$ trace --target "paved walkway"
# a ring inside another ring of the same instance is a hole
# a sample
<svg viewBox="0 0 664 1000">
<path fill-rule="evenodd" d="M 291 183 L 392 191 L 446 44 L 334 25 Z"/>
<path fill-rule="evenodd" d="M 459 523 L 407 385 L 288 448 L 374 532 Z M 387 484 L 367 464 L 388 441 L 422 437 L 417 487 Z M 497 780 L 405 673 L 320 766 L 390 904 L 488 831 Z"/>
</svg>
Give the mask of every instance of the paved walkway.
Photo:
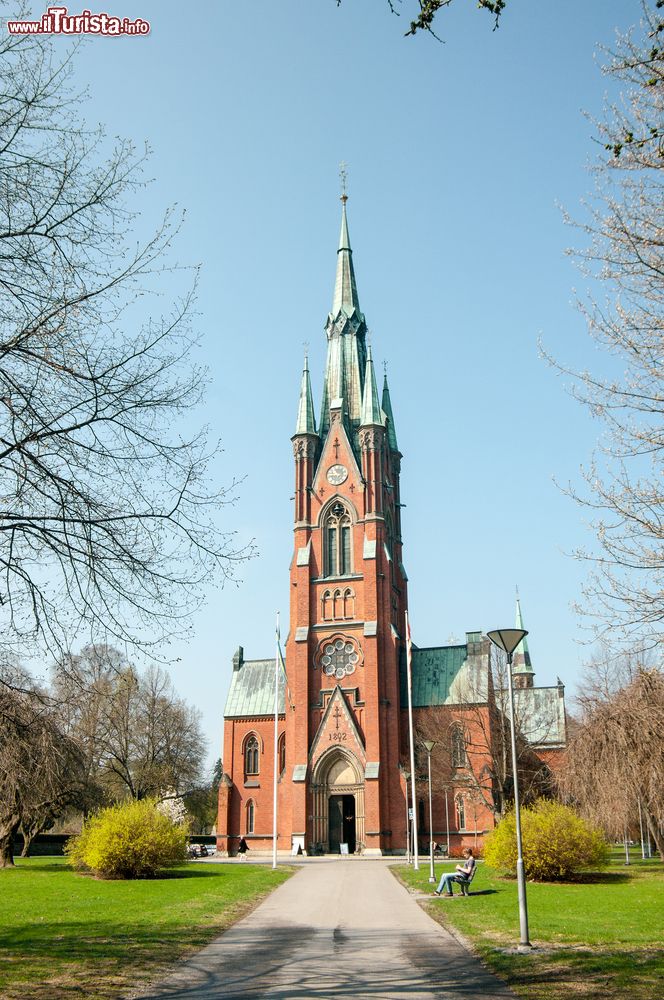
<svg viewBox="0 0 664 1000">
<path fill-rule="evenodd" d="M 182 966 L 179 971 L 151 992 L 145 1000 L 228 1000 L 349 998 L 353 1000 L 462 1000 L 513 999 L 513 994 L 481 966 L 454 938 L 424 913 L 413 895 L 401 886 L 381 860 L 336 859 L 312 859 L 252 912 Z M 465 900 L 438 904 L 472 906 L 472 898 Z"/>
</svg>

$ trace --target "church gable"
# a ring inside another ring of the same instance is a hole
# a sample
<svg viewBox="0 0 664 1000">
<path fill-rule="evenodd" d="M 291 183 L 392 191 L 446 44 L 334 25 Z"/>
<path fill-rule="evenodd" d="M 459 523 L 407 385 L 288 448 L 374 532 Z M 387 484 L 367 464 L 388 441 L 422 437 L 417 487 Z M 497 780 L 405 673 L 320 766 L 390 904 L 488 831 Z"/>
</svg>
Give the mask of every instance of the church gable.
<svg viewBox="0 0 664 1000">
<path fill-rule="evenodd" d="M 364 765 L 365 759 L 365 745 L 340 686 L 336 685 L 323 716 L 310 750 L 310 761 L 313 767 L 317 760 L 327 751 L 332 748 L 337 747 L 347 750 L 359 757 Z"/>
<path fill-rule="evenodd" d="M 362 475 L 344 425 L 336 411 L 333 415 L 333 420 L 323 446 L 313 483 L 313 490 L 322 506 L 336 493 L 344 494 L 356 504 L 362 493 L 364 485 Z"/>
</svg>

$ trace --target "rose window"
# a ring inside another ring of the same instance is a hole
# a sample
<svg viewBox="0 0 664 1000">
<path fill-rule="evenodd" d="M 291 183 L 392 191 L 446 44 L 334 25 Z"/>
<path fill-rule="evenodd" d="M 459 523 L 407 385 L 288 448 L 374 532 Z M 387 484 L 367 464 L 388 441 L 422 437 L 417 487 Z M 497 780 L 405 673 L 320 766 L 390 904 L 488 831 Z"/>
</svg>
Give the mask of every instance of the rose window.
<svg viewBox="0 0 664 1000">
<path fill-rule="evenodd" d="M 319 664 L 324 674 L 340 680 L 353 673 L 361 660 L 360 652 L 355 642 L 346 637 L 340 636 L 335 636 L 323 642 L 319 649 Z"/>
</svg>

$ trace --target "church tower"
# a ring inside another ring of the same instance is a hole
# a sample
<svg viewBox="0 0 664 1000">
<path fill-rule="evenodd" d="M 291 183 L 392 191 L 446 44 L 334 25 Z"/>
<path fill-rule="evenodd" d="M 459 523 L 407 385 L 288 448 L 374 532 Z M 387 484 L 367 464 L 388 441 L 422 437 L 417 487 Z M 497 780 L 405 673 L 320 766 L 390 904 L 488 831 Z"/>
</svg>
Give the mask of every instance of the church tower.
<svg viewBox="0 0 664 1000">
<path fill-rule="evenodd" d="M 400 461 L 387 378 L 380 398 L 371 351 L 367 346 L 365 318 L 360 307 L 349 236 L 344 193 L 333 302 L 326 324 L 327 354 L 319 428 L 316 427 L 308 361 L 304 364 L 293 444 L 295 469 L 294 544 L 290 573 L 290 628 L 286 650 L 287 673 L 293 708 L 285 713 L 286 780 L 293 785 L 283 803 L 293 846 L 315 851 L 338 851 L 340 844 L 375 855 L 405 842 L 404 792 L 399 771 L 400 728 L 399 669 L 407 594 L 402 559 L 399 476 Z"/>
<path fill-rule="evenodd" d="M 276 782 L 278 848 L 280 852 L 379 854 L 404 851 L 408 840 L 405 784 L 400 761 L 406 758 L 408 724 L 404 626 L 407 606 L 407 578 L 402 564 L 400 454 L 387 378 L 379 389 L 357 288 L 344 194 L 332 307 L 325 324 L 327 352 L 318 425 L 308 358 L 304 360 L 292 442 L 294 469 L 293 550 L 290 568 L 290 616 L 284 672 L 276 656 L 245 660 L 243 646 L 237 648 L 224 715 L 223 773 L 219 788 L 217 847 L 223 853 L 235 854 L 243 837 L 255 853 L 273 851 L 275 776 Z M 415 730 L 435 741 L 436 765 L 447 776 L 444 794 L 435 792 L 429 830 L 422 773 L 416 774 L 415 791 L 420 849 L 434 839 L 457 857 L 466 846 L 476 847 L 496 822 L 492 802 L 493 726 L 499 722 L 488 638 L 476 629 L 454 644 L 411 648 L 411 689 Z M 515 697 L 522 733 L 548 772 L 560 766 L 566 743 L 564 686 L 536 687 L 529 649 L 524 638 L 514 657 Z M 517 596 L 517 629 L 522 627 L 521 607 Z"/>
</svg>

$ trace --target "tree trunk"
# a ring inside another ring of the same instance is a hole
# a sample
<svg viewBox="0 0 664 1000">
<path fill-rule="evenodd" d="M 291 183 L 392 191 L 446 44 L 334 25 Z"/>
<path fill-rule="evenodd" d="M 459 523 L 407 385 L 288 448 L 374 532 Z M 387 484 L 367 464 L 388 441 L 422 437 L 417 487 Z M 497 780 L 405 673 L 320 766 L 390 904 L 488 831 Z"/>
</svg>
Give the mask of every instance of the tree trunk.
<svg viewBox="0 0 664 1000">
<path fill-rule="evenodd" d="M 30 852 L 31 844 L 34 838 L 34 833 L 28 833 L 24 830 L 22 831 L 23 841 L 23 847 L 21 853 L 21 858 L 26 858 L 30 856 Z"/>
<path fill-rule="evenodd" d="M 15 834 L 18 830 L 20 822 L 20 817 L 17 813 L 3 819 L 0 823 L 0 868 L 14 867 L 13 843 Z"/>
<path fill-rule="evenodd" d="M 660 859 L 664 861 L 664 838 L 660 830 L 659 825 L 646 808 L 644 812 L 649 832 L 655 842 L 656 848 L 660 856 Z"/>
</svg>

